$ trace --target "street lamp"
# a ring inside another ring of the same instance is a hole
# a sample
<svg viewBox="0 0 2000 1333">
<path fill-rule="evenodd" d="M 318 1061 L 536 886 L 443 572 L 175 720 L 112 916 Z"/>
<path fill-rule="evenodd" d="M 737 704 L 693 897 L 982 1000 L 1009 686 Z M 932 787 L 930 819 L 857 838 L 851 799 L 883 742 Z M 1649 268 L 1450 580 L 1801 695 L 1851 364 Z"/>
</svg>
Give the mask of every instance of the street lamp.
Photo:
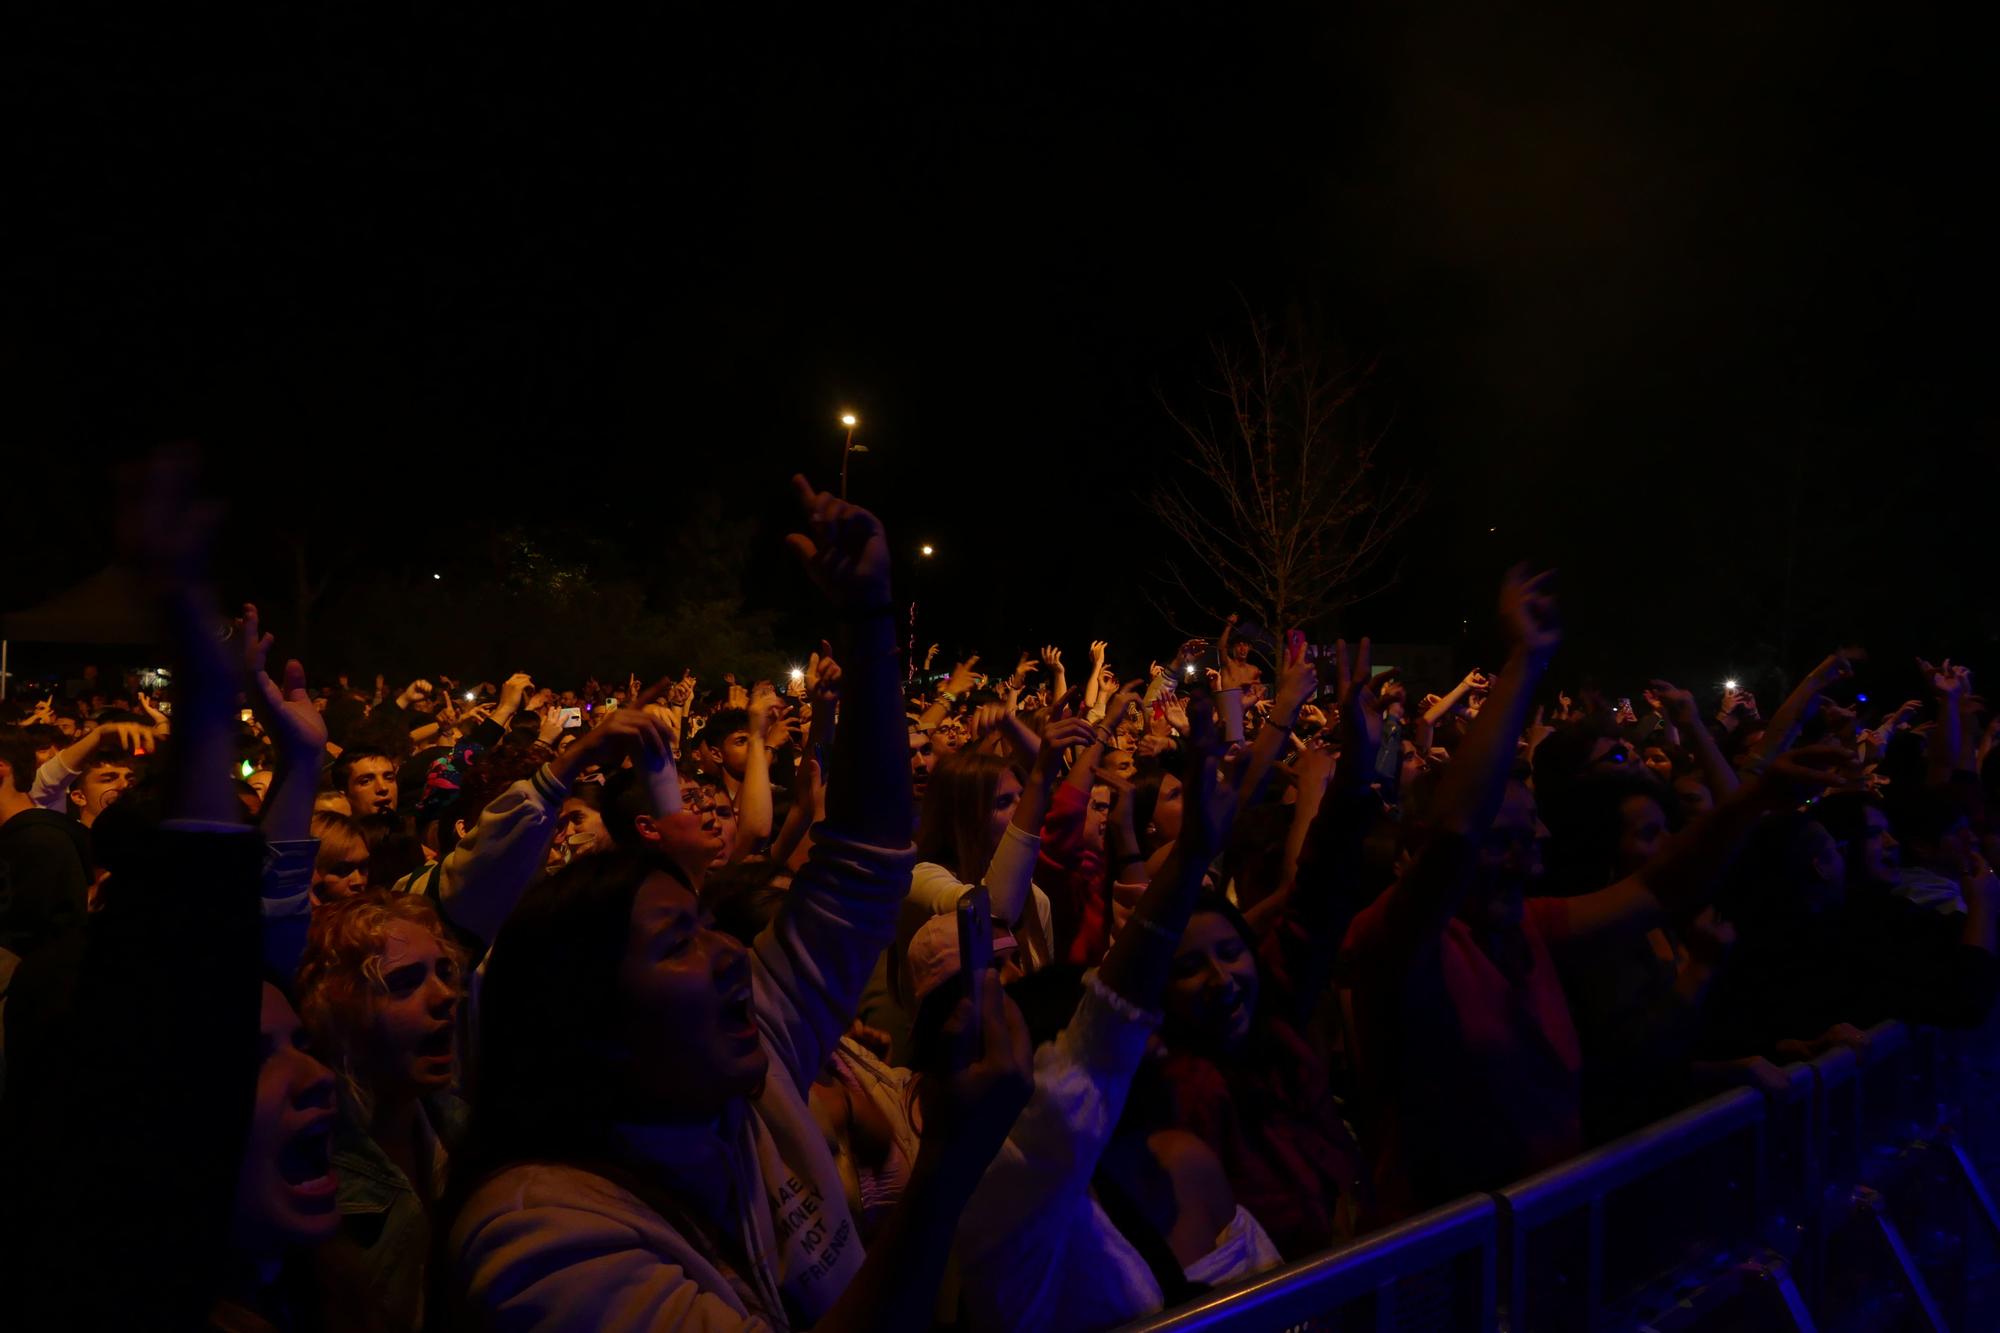
<svg viewBox="0 0 2000 1333">
<path fill-rule="evenodd" d="M 859 422 L 858 416 L 851 411 L 841 412 L 838 421 L 847 430 L 843 449 L 841 475 L 841 499 L 846 500 L 848 492 L 848 459 L 851 454 L 868 452 L 866 445 L 855 445 L 853 437 Z"/>
</svg>

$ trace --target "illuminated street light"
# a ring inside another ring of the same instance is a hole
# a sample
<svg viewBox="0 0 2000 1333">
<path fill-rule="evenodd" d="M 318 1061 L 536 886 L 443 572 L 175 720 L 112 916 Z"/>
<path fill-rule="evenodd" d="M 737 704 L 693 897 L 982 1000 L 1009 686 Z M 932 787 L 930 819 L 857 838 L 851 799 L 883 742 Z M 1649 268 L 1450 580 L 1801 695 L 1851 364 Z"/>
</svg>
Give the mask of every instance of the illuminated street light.
<svg viewBox="0 0 2000 1333">
<path fill-rule="evenodd" d="M 842 457 L 840 496 L 845 501 L 848 494 L 848 464 L 849 456 L 854 453 L 868 452 L 866 445 L 856 445 L 853 438 L 855 430 L 859 423 L 858 416 L 851 411 L 841 412 L 838 421 L 846 430 L 846 434 Z"/>
</svg>

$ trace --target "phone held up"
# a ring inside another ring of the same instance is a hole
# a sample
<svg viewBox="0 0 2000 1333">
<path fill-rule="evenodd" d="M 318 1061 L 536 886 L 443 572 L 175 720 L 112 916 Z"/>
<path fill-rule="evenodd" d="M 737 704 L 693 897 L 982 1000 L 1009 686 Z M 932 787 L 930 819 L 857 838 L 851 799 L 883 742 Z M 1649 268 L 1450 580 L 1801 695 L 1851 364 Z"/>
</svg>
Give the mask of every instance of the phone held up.
<svg viewBox="0 0 2000 1333">
<path fill-rule="evenodd" d="M 961 972 L 966 979 L 971 1006 L 970 1018 L 964 1034 L 965 1058 L 969 1061 L 983 1058 L 983 1040 L 980 1016 L 983 1008 L 984 988 L 991 984 L 992 938 L 990 894 L 984 885 L 976 885 L 962 894 L 955 909 Z"/>
</svg>

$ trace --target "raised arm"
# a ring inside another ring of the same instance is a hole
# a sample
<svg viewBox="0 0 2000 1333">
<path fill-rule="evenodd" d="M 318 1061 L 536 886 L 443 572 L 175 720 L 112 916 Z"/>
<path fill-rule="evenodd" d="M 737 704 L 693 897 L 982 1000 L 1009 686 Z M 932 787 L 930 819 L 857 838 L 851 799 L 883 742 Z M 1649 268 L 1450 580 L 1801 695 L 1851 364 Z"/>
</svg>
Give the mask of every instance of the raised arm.
<svg viewBox="0 0 2000 1333">
<path fill-rule="evenodd" d="M 980 659 L 976 653 L 955 666 L 945 685 L 940 688 L 936 697 L 917 721 L 917 729 L 928 734 L 944 721 L 963 696 L 975 686 L 978 678 L 974 669 Z"/>
<path fill-rule="evenodd" d="M 1711 898 L 1726 869 L 1764 815 L 1794 806 L 1816 792 L 1845 783 L 1857 769 L 1856 759 L 1844 746 L 1826 745 L 1794 750 L 1780 756 L 1717 805 L 1715 809 L 1670 842 L 1662 852 L 1629 877 L 1607 888 L 1569 900 L 1570 946 L 1575 947 L 1606 931 L 1643 932 L 1670 916 L 1690 916 Z"/>
<path fill-rule="evenodd" d="M 1786 698 L 1769 722 L 1756 754 L 1757 765 L 1761 766 L 1793 747 L 1801 730 L 1817 709 L 1822 692 L 1853 675 L 1852 658 L 1859 656 L 1858 650 L 1848 649 L 1830 654 L 1805 676 Z"/>
<path fill-rule="evenodd" d="M 1099 978 L 1109 990 L 1144 1011 L 1158 1008 L 1171 972 L 1174 957 L 1209 864 L 1225 844 L 1237 810 L 1236 794 L 1218 782 L 1220 744 L 1207 708 L 1198 704 L 1190 713 L 1194 733 L 1184 748 L 1185 817 L 1173 853 L 1147 886 L 1124 929 L 1117 932 L 1101 964 Z"/>
<path fill-rule="evenodd" d="M 1691 692 L 1681 689 L 1670 682 L 1656 679 L 1650 682 L 1650 687 L 1679 735 L 1681 744 L 1693 752 L 1705 781 L 1718 800 L 1738 787 L 1739 781 L 1736 771 L 1723 754 L 1701 718 L 1699 707 Z"/>
<path fill-rule="evenodd" d="M 1462 841 L 1486 835 L 1498 810 L 1537 687 L 1562 637 L 1554 596 L 1548 593 L 1549 573 L 1531 576 L 1518 565 L 1503 582 L 1499 607 L 1501 624 L 1510 644 L 1506 663 L 1440 782 L 1432 810 L 1436 833 Z M 1455 912 L 1465 887 L 1464 876 L 1430 863 L 1441 851 L 1435 842 L 1420 853 L 1416 865 L 1389 892 L 1385 908 L 1388 931 L 1397 951 L 1414 951 L 1435 939 Z M 1344 754 L 1336 776 L 1353 773 L 1352 757 Z"/>
<path fill-rule="evenodd" d="M 737 806 L 738 821 L 734 843 L 729 852 L 730 862 L 741 861 L 761 848 L 773 831 L 775 803 L 770 776 L 769 732 L 781 706 L 776 690 L 767 682 L 760 682 L 752 689 L 748 711 L 748 749 L 744 776 L 739 790 Z"/>
<path fill-rule="evenodd" d="M 1251 800 L 1291 740 L 1299 711 L 1318 689 L 1318 679 L 1313 664 L 1306 658 L 1304 636 L 1294 631 L 1286 637 L 1280 673 L 1271 711 L 1260 730 L 1237 782 L 1238 801 L 1246 803 Z"/>
<path fill-rule="evenodd" d="M 1969 769 L 1964 733 L 1963 704 L 1970 694 L 1972 683 L 1969 669 L 1945 659 L 1942 669 L 1932 668 L 1927 662 L 1918 663 L 1936 691 L 1938 703 L 1937 724 L 1926 744 L 1927 783 L 1935 787 L 1942 787 L 1950 783 L 1955 772 Z"/>
<path fill-rule="evenodd" d="M 827 816 L 776 917 L 754 943 L 757 1011 L 767 1041 L 803 1096 L 829 1050 L 849 1026 L 875 962 L 894 936 L 897 913 L 910 888 L 912 801 L 895 610 L 889 584 L 890 557 L 884 528 L 871 513 L 814 489 L 801 477 L 793 479 L 808 530 L 786 538 L 841 624 L 842 701 L 828 777 Z"/>
<path fill-rule="evenodd" d="M 1459 701 L 1475 689 L 1483 690 L 1489 688 L 1490 682 L 1484 673 L 1475 669 L 1459 682 L 1449 693 L 1434 700 L 1430 706 L 1423 714 L 1420 720 L 1422 724 L 1432 726 L 1444 718 Z"/>
</svg>

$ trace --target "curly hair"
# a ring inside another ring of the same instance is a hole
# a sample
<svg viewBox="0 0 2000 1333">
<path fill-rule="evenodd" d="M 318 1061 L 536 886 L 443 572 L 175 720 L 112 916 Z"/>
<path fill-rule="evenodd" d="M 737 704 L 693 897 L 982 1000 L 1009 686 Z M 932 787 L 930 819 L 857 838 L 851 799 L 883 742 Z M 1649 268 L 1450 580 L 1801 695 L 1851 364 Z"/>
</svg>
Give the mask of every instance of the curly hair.
<svg viewBox="0 0 2000 1333">
<path fill-rule="evenodd" d="M 391 924 L 407 921 L 431 933 L 462 978 L 467 961 L 466 952 L 452 937 L 430 900 L 421 896 L 370 890 L 320 906 L 313 914 L 295 988 L 301 1021 L 316 1047 L 340 1076 L 347 1095 L 364 1108 L 368 1099 L 357 1078 L 357 1061 L 376 1002 L 386 991 L 380 948 Z"/>
</svg>

